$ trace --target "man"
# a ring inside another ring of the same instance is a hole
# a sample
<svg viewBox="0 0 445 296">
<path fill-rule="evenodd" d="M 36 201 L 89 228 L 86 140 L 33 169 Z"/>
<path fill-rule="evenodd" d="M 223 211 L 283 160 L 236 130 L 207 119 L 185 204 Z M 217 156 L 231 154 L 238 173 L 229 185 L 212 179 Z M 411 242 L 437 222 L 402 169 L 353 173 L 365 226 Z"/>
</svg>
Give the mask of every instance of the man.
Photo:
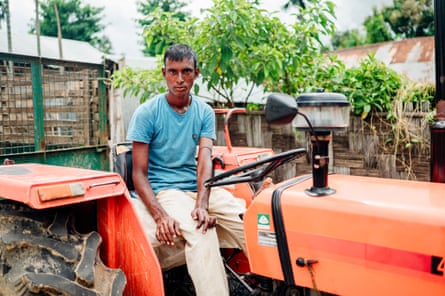
<svg viewBox="0 0 445 296">
<path fill-rule="evenodd" d="M 196 54 L 189 46 L 180 44 L 169 47 L 164 56 L 164 65 L 162 72 L 168 87 L 168 93 L 158 95 L 138 107 L 131 120 L 127 135 L 133 146 L 133 181 L 139 198 L 135 202 L 153 246 L 157 252 L 162 268 L 167 269 L 185 263 L 195 288 L 197 295 L 229 295 L 227 279 L 219 250 L 220 246 L 244 249 L 243 225 L 239 215 L 246 210 L 242 200 L 233 197 L 229 192 L 219 188 L 209 189 L 204 186 L 204 181 L 211 177 L 212 171 L 211 153 L 216 136 L 215 129 L 215 115 L 211 107 L 190 93 L 195 80 L 200 75 Z"/>
</svg>

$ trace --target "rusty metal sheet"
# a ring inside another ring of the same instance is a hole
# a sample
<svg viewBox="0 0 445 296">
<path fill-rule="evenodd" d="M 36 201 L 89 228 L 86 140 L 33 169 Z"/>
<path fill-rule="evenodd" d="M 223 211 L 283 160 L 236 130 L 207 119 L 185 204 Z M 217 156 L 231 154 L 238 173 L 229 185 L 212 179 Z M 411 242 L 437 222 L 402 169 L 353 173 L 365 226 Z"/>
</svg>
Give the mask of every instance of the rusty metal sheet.
<svg viewBox="0 0 445 296">
<path fill-rule="evenodd" d="M 399 73 L 404 74 L 413 81 L 420 82 L 435 83 L 435 58 L 434 37 L 430 37 L 421 37 L 401 40 L 399 41 L 386 42 L 351 48 L 338 50 L 332 52 L 348 67 L 358 66 L 363 59 L 366 59 L 369 54 L 374 53 L 377 59 L 381 60 L 387 65 Z"/>
</svg>

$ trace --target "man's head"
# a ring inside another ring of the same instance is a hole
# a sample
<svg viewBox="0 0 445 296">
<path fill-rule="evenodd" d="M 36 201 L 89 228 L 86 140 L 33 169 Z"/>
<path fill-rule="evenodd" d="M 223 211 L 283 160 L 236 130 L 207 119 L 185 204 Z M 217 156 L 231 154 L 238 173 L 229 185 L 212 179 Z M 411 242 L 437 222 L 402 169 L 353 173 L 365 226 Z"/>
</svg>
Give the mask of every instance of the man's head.
<svg viewBox="0 0 445 296">
<path fill-rule="evenodd" d="M 199 69 L 197 66 L 197 59 L 196 54 L 189 46 L 181 44 L 169 46 L 164 55 L 164 66 L 162 69 L 162 73 L 166 81 L 170 96 L 186 98 L 188 100 L 189 95 L 195 79 L 199 76 Z"/>
<path fill-rule="evenodd" d="M 166 66 L 167 60 L 174 61 L 181 61 L 184 59 L 192 59 L 195 70 L 197 67 L 197 56 L 195 52 L 192 48 L 187 45 L 183 44 L 177 44 L 169 47 L 166 51 L 164 55 L 164 67 Z"/>
</svg>

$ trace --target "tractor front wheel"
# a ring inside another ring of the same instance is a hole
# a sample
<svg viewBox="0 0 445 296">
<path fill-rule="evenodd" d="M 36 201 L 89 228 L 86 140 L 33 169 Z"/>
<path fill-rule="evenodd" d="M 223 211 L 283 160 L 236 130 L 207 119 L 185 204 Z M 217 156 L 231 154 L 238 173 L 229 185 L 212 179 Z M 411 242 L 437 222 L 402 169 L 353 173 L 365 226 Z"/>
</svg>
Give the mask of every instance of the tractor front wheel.
<svg viewBox="0 0 445 296">
<path fill-rule="evenodd" d="M 58 208 L 46 210 L 36 210 L 16 202 L 0 199 L 0 296 L 19 295 L 23 296 L 42 295 L 85 295 L 122 295 L 126 281 L 125 276 L 121 270 L 107 268 L 100 259 L 98 250 L 102 240 L 99 234 L 95 231 L 84 234 L 78 233 L 75 228 L 71 213 L 68 208 Z"/>
</svg>

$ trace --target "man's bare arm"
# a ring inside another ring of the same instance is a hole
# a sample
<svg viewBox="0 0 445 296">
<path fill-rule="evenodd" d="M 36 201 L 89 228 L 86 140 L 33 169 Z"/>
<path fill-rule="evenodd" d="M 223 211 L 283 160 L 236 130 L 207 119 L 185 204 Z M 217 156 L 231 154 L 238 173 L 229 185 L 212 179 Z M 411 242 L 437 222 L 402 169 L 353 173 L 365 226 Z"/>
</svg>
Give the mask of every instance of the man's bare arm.
<svg viewBox="0 0 445 296">
<path fill-rule="evenodd" d="M 202 228 L 203 232 L 205 233 L 209 227 L 213 227 L 216 223 L 216 219 L 208 214 L 209 198 L 210 193 L 210 189 L 204 186 L 204 181 L 211 177 L 212 173 L 212 162 L 211 158 L 213 146 L 213 141 L 209 138 L 201 138 L 199 143 L 198 152 L 197 177 L 197 197 L 196 201 L 195 208 L 192 212 L 192 216 L 197 222 L 197 228 Z"/>
<path fill-rule="evenodd" d="M 159 203 L 156 198 L 149 181 L 148 176 L 149 145 L 141 142 L 133 142 L 132 162 L 133 166 L 132 172 L 134 185 L 137 192 L 142 201 L 145 205 L 152 216 L 157 225 L 156 232 L 156 238 L 162 243 L 173 245 L 175 236 L 181 235 L 179 228 L 179 222 L 168 215 Z"/>
</svg>

